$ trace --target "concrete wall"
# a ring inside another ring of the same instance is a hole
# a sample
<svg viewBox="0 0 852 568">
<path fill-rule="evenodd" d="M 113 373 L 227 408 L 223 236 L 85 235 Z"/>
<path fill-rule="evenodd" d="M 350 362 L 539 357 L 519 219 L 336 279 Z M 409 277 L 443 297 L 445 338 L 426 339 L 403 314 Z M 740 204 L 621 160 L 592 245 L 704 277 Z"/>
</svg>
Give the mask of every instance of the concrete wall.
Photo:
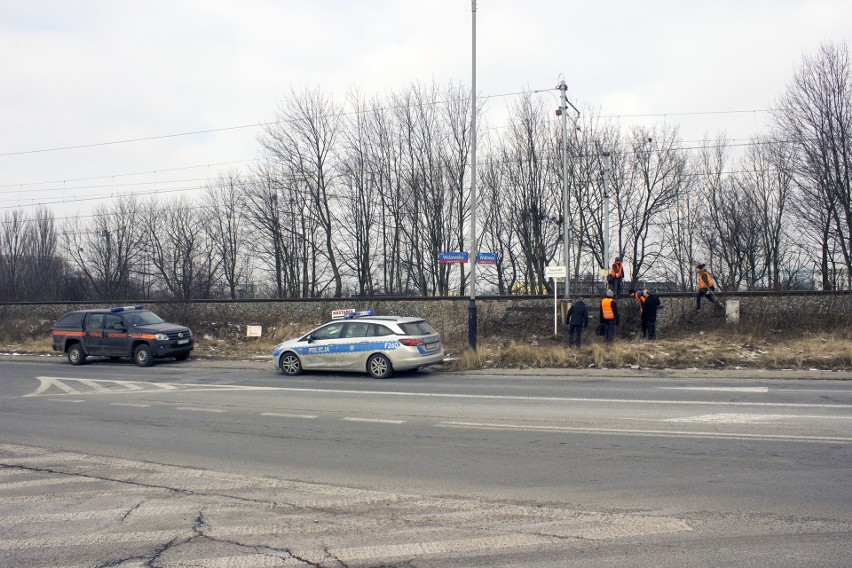
<svg viewBox="0 0 852 568">
<path fill-rule="evenodd" d="M 328 320 L 332 310 L 342 308 L 373 309 L 376 314 L 424 316 L 448 344 L 466 344 L 468 335 L 468 298 L 387 298 L 368 299 L 249 301 L 146 302 L 145 306 L 170 321 L 187 325 L 198 335 L 237 339 L 245 338 L 245 325 L 262 325 L 264 340 L 278 340 L 298 335 Z M 726 328 L 754 333 L 841 330 L 852 330 L 852 292 L 757 293 L 727 294 L 724 298 L 740 300 L 741 316 L 739 323 L 727 323 L 723 313 L 706 304 L 701 312 L 696 312 L 694 295 L 661 295 L 663 307 L 658 317 L 658 336 L 662 338 L 692 331 Z M 479 297 L 477 301 L 479 338 L 496 337 L 525 341 L 553 336 L 553 297 Z M 0 338 L 6 341 L 48 338 L 51 326 L 58 317 L 71 310 L 110 306 L 106 303 L 0 304 Z M 623 337 L 631 337 L 639 327 L 636 301 L 622 297 L 618 302 L 622 323 L 618 333 Z M 586 297 L 594 325 L 597 321 L 598 297 Z M 560 320 L 559 333 L 564 334 Z"/>
</svg>

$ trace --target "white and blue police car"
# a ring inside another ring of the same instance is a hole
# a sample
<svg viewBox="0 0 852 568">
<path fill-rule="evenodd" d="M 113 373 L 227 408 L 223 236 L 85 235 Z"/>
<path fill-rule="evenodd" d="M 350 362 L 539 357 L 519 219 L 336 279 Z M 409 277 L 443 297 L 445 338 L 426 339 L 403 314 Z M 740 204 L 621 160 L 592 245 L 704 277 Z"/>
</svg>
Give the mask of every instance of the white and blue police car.
<svg viewBox="0 0 852 568">
<path fill-rule="evenodd" d="M 273 351 L 273 365 L 284 374 L 292 376 L 301 374 L 303 370 L 348 371 L 367 372 L 374 378 L 388 378 L 396 371 L 409 370 L 442 363 L 444 359 L 444 351 L 439 334 L 421 318 L 371 315 L 373 311 L 337 310 L 332 313 L 332 321 L 321 326 L 298 338 L 291 339 L 278 344 Z"/>
</svg>

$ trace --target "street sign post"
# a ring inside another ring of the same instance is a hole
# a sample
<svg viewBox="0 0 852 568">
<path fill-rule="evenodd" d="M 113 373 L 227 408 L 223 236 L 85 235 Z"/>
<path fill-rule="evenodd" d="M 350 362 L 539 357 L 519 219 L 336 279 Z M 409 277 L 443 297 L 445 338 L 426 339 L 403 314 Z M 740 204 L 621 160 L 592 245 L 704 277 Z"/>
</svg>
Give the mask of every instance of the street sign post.
<svg viewBox="0 0 852 568">
<path fill-rule="evenodd" d="M 566 266 L 552 265 L 545 266 L 545 277 L 553 280 L 554 300 L 554 336 L 558 336 L 558 302 L 556 281 L 561 280 L 565 281 L 566 275 Z"/>
</svg>

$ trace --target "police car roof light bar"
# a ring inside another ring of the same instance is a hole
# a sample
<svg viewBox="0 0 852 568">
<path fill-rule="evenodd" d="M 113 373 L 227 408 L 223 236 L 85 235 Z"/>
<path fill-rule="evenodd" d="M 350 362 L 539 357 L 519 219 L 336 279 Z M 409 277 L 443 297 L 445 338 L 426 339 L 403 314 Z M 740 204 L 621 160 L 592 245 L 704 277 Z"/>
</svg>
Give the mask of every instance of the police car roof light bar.
<svg viewBox="0 0 852 568">
<path fill-rule="evenodd" d="M 113 307 L 111 308 L 111 312 L 115 313 L 124 311 L 129 310 L 139 310 L 144 309 L 144 305 L 131 305 L 133 306 Z"/>
<path fill-rule="evenodd" d="M 356 311 L 353 309 L 345 309 L 341 310 L 334 310 L 332 313 L 332 319 L 349 319 L 357 317 L 369 316 L 373 315 L 373 310 L 360 311 Z"/>
<path fill-rule="evenodd" d="M 353 312 L 346 314 L 345 318 L 351 318 L 367 316 L 371 316 L 373 315 L 373 311 L 371 308 L 370 310 Z"/>
</svg>

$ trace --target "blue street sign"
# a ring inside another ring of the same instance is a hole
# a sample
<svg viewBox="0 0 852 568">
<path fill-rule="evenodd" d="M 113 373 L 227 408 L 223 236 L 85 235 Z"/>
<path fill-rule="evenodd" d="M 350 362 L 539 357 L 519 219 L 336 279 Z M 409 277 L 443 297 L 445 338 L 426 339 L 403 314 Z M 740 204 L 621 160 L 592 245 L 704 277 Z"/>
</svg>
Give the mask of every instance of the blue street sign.
<svg viewBox="0 0 852 568">
<path fill-rule="evenodd" d="M 489 252 L 479 252 L 477 255 L 477 263 L 482 264 L 497 264 L 498 258 L 497 253 Z"/>
<path fill-rule="evenodd" d="M 469 252 L 440 252 L 438 256 L 438 260 L 440 264 L 467 263 L 469 259 Z"/>
</svg>

